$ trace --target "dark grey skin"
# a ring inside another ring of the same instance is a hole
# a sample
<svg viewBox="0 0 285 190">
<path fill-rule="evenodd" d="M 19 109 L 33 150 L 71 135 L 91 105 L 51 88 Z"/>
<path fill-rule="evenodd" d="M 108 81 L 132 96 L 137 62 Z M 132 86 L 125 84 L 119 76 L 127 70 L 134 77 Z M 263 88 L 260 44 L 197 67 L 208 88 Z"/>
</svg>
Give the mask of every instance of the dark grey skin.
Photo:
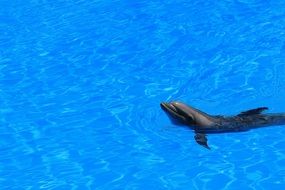
<svg viewBox="0 0 285 190">
<path fill-rule="evenodd" d="M 210 149 L 207 142 L 208 141 L 206 135 L 210 133 L 240 132 L 245 131 L 256 128 L 269 126 L 276 125 L 285 125 L 285 113 L 264 114 L 263 111 L 268 110 L 268 107 L 262 107 L 241 112 L 240 114 L 234 116 L 230 116 L 210 115 L 190 106 L 187 105 L 181 102 L 171 102 L 169 103 L 160 103 L 161 107 L 168 115 L 174 124 L 182 125 L 186 125 L 195 131 L 195 139 L 197 143 L 203 146 L 208 149 Z"/>
</svg>

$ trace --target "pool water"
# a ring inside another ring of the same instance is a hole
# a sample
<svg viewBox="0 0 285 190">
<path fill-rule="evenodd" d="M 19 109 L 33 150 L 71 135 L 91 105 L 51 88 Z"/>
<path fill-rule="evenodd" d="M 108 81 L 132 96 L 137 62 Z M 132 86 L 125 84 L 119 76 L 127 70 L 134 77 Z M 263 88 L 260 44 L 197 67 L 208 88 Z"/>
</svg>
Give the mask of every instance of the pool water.
<svg viewBox="0 0 285 190">
<path fill-rule="evenodd" d="M 245 110 L 262 106 L 270 107 L 269 112 L 285 112 L 285 0 L 225 0 L 221 1 L 199 0 L 190 1 L 182 0 L 163 1 L 155 0 L 142 0 L 138 1 L 82 0 L 0 0 L 0 189 L 94 189 L 98 190 L 169 189 L 224 189 L 228 190 L 241 189 L 285 189 L 285 128 L 281 126 L 263 128 L 241 133 L 212 134 L 208 136 L 210 151 L 198 145 L 194 139 L 194 133 L 189 128 L 173 125 L 158 105 L 163 101 L 180 100 L 211 114 L 233 115 Z"/>
</svg>

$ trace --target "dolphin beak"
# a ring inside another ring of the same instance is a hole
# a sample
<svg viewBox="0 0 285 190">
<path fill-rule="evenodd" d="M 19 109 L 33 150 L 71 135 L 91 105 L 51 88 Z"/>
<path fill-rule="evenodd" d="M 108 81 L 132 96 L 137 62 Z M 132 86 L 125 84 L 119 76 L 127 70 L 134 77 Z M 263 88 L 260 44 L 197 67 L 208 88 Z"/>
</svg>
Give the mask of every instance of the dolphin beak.
<svg viewBox="0 0 285 190">
<path fill-rule="evenodd" d="M 176 112 L 177 111 L 175 107 L 170 103 L 168 103 L 162 102 L 160 105 L 163 110 L 166 111 L 171 111 L 169 112 L 173 111 Z"/>
<path fill-rule="evenodd" d="M 186 120 L 184 116 L 179 113 L 179 109 L 178 111 L 177 109 L 173 103 L 168 103 L 162 102 L 160 105 L 162 109 L 166 112 L 169 117 L 174 124 L 180 124 L 185 123 Z"/>
</svg>

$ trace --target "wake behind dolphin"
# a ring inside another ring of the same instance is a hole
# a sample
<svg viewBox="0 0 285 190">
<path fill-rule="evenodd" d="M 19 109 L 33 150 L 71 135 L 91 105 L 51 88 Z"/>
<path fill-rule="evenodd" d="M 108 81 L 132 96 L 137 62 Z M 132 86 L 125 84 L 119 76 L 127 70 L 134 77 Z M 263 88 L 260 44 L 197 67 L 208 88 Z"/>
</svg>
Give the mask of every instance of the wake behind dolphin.
<svg viewBox="0 0 285 190">
<path fill-rule="evenodd" d="M 285 125 L 285 113 L 265 114 L 262 112 L 269 109 L 266 107 L 261 107 L 241 112 L 238 115 L 232 116 L 210 115 L 199 110 L 195 108 L 180 102 L 172 102 L 168 103 L 160 103 L 161 107 L 167 114 L 173 123 L 181 125 L 186 125 L 193 129 L 195 133 L 194 137 L 197 143 L 205 147 L 206 148 L 210 149 L 207 142 L 208 141 L 206 135 L 210 133 L 240 132 L 245 131 L 256 128 L 275 125 Z"/>
</svg>

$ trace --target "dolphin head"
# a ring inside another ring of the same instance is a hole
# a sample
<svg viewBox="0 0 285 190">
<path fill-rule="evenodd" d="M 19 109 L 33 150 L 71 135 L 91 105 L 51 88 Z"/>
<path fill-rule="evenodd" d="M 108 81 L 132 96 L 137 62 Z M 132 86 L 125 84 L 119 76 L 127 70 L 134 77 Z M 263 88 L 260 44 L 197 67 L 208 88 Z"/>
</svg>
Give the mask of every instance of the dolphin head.
<svg viewBox="0 0 285 190">
<path fill-rule="evenodd" d="M 178 102 L 169 102 L 171 103 L 162 102 L 160 105 L 161 107 L 167 114 L 173 123 L 177 125 L 194 125 L 196 124 L 192 109 L 188 106 L 182 103 Z"/>
<path fill-rule="evenodd" d="M 207 126 L 212 124 L 212 122 L 211 117 L 207 114 L 183 103 L 174 101 L 169 103 L 163 102 L 160 104 L 161 108 L 165 111 L 171 120 L 173 124 L 179 125 L 183 125 L 198 126 L 196 125 L 203 126 Z"/>
</svg>

